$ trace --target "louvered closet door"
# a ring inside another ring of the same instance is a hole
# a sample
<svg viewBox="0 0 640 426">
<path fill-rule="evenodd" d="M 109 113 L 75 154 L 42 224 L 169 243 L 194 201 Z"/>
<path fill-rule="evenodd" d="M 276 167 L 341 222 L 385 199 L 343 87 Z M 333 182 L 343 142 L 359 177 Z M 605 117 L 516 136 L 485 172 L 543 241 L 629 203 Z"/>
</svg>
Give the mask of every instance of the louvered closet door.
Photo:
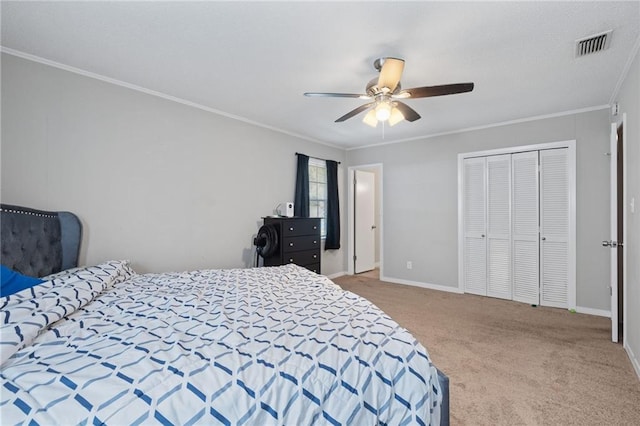
<svg viewBox="0 0 640 426">
<path fill-rule="evenodd" d="M 538 151 L 527 152 L 512 154 L 512 209 L 513 279 L 513 300 L 536 305 L 539 304 L 539 227 L 538 220 L 539 216 L 538 181 Z"/>
<path fill-rule="evenodd" d="M 485 158 L 472 158 L 464 160 L 463 175 L 464 195 L 463 199 L 464 271 L 464 284 L 465 292 L 480 295 L 486 295 L 487 291 L 486 241 L 485 234 L 486 213 Z"/>
<path fill-rule="evenodd" d="M 568 272 L 569 252 L 569 203 L 570 197 L 567 149 L 540 150 L 540 280 L 541 286 L 540 305 L 566 308 L 568 304 L 567 292 L 569 276 Z"/>
<path fill-rule="evenodd" d="M 488 156 L 486 160 L 487 176 L 487 288 L 487 296 L 512 300 L 511 262 L 511 195 L 511 154 Z"/>
</svg>

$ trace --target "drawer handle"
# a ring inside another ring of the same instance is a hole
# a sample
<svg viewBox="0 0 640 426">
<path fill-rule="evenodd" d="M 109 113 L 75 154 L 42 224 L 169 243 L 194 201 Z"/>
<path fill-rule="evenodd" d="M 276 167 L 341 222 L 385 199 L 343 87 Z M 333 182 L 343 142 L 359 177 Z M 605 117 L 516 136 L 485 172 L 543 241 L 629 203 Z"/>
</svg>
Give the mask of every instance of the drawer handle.
<svg viewBox="0 0 640 426">
<path fill-rule="evenodd" d="M 290 247 L 293 247 L 294 245 L 293 241 L 292 243 L 291 241 L 289 244 Z"/>
<path fill-rule="evenodd" d="M 315 240 L 314 239 L 313 244 L 317 244 L 317 240 Z"/>
<path fill-rule="evenodd" d="M 316 259 L 317 257 L 316 253 L 315 255 L 314 253 L 313 258 Z"/>
<path fill-rule="evenodd" d="M 291 257 L 289 260 L 290 263 L 293 263 L 293 259 Z"/>
<path fill-rule="evenodd" d="M 313 229 L 316 230 L 317 230 L 317 226 L 313 226 Z"/>
<path fill-rule="evenodd" d="M 289 230 L 292 231 L 294 230 L 294 227 L 289 227 Z"/>
</svg>

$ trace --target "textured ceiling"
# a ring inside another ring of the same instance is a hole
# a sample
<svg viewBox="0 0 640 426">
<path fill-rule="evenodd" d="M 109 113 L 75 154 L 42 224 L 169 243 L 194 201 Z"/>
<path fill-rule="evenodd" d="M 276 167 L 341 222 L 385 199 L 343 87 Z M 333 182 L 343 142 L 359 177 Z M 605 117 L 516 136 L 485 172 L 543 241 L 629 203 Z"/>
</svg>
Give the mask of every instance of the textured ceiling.
<svg viewBox="0 0 640 426">
<path fill-rule="evenodd" d="M 30 55 L 172 96 L 249 121 L 316 141 L 347 148 L 404 140 L 527 118 L 608 105 L 640 35 L 640 1 L 629 2 L 255 2 L 2 2 L 2 45 L 5 52 Z M 470 93 L 405 101 L 423 117 L 414 123 L 403 122 L 393 127 L 372 129 L 361 122 L 363 114 L 341 124 L 333 121 L 363 102 L 357 99 L 303 97 L 305 91 L 362 93 L 367 82 L 378 75 L 372 64 L 376 57 L 393 56 L 406 59 L 402 83 L 403 88 L 473 81 L 476 89 Z M 576 59 L 574 55 L 574 40 L 613 28 L 611 47 L 601 53 Z"/>
</svg>

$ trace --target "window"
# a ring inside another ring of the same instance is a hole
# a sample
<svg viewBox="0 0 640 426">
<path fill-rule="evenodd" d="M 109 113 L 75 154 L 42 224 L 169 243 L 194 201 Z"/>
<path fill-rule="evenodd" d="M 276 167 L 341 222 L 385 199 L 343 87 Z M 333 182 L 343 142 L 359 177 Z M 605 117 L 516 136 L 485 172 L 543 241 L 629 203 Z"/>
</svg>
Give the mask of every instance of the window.
<svg viewBox="0 0 640 426">
<path fill-rule="evenodd" d="M 327 171 L 325 161 L 311 158 L 309 160 L 309 213 L 310 217 L 317 217 L 321 218 L 321 234 L 322 238 L 326 238 L 326 216 L 327 194 Z"/>
</svg>

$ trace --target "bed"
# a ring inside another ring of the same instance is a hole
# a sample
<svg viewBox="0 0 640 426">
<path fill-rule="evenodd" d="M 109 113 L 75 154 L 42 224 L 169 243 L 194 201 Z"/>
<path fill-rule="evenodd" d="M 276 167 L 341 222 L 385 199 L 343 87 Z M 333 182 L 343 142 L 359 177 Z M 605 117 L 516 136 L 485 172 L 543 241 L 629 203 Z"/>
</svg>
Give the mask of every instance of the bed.
<svg viewBox="0 0 640 426">
<path fill-rule="evenodd" d="M 25 275 L 40 276 L 45 282 L 0 299 L 2 378 L 0 414 L 3 424 L 253 424 L 257 425 L 354 424 L 448 424 L 448 379 L 433 366 L 425 349 L 410 333 L 365 299 L 345 291 L 325 277 L 294 265 L 245 269 L 205 270 L 157 274 L 137 274 L 126 261 L 111 261 L 88 267 L 77 267 L 81 230 L 77 216 L 67 212 L 52 212 L 2 205 L 2 264 Z"/>
</svg>

